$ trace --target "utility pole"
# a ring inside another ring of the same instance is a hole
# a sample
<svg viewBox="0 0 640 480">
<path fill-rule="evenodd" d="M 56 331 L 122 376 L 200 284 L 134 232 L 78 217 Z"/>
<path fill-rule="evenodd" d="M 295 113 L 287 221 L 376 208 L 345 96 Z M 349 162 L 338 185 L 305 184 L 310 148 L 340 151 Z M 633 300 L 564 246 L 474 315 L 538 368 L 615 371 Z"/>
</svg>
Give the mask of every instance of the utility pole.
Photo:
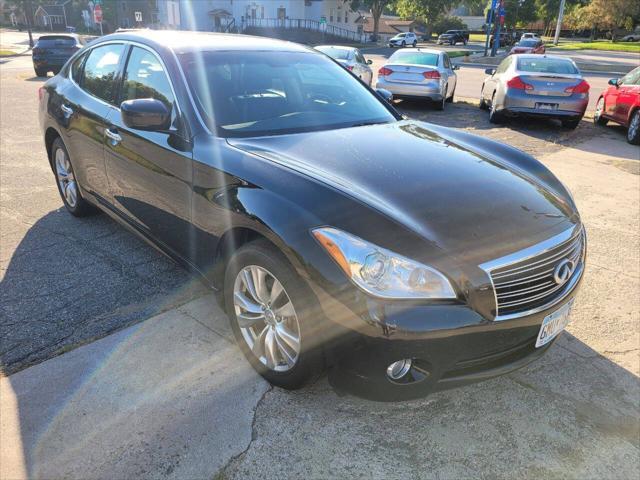
<svg viewBox="0 0 640 480">
<path fill-rule="evenodd" d="M 31 50 L 34 46 L 32 31 L 32 22 L 33 14 L 31 0 L 26 0 L 25 10 L 25 14 L 26 20 L 29 39 L 29 44 Z"/>
<path fill-rule="evenodd" d="M 559 8 L 559 10 L 556 28 L 554 40 L 554 45 L 558 45 L 562 24 L 564 12 L 565 2 L 565 0 L 561 0 Z"/>
</svg>

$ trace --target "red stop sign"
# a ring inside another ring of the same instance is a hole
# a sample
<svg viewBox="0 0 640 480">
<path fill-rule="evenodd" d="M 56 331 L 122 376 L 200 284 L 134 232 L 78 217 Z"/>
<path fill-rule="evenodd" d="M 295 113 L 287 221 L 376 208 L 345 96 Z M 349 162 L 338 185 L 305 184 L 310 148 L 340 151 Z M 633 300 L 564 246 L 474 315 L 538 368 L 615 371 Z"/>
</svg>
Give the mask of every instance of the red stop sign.
<svg viewBox="0 0 640 480">
<path fill-rule="evenodd" d="M 94 8 L 94 21 L 97 23 L 102 23 L 103 18 L 103 14 L 102 9 L 100 5 L 96 5 Z"/>
</svg>

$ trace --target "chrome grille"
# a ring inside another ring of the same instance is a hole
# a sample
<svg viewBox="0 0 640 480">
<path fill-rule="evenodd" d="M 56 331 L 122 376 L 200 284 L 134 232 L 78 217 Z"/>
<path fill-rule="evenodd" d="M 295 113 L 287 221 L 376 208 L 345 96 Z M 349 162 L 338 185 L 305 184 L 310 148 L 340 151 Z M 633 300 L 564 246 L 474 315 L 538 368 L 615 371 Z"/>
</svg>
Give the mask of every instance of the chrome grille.
<svg viewBox="0 0 640 480">
<path fill-rule="evenodd" d="M 582 273 L 585 242 L 584 229 L 579 229 L 576 234 L 574 229 L 541 244 L 538 248 L 526 249 L 519 258 L 517 254 L 509 256 L 507 262 L 491 262 L 487 269 L 491 277 L 496 299 L 496 320 L 502 320 L 530 313 L 547 307 L 557 302 L 569 293 Z M 561 272 L 555 271 L 562 269 L 561 264 L 569 265 L 570 276 L 562 281 L 559 277 Z M 566 264 L 567 260 L 573 264 Z"/>
</svg>

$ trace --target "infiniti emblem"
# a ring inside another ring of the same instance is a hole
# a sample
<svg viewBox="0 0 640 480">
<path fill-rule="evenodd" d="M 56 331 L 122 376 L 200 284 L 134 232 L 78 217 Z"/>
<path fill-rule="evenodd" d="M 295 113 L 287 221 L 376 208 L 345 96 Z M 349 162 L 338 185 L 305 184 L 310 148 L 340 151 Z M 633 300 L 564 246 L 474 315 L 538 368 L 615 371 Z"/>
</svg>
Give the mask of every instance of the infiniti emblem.
<svg viewBox="0 0 640 480">
<path fill-rule="evenodd" d="M 554 270 L 554 280 L 557 285 L 562 285 L 568 281 L 572 274 L 575 268 L 575 264 L 572 260 L 565 259 L 558 264 Z"/>
</svg>

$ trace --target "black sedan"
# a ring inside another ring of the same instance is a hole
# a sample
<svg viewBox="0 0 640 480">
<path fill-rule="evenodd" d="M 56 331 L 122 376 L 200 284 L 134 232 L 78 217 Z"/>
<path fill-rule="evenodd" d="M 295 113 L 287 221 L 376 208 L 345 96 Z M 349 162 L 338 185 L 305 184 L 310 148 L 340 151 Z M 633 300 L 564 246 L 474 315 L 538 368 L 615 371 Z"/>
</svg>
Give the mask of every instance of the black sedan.
<svg viewBox="0 0 640 480">
<path fill-rule="evenodd" d="M 525 365 L 545 352 L 565 326 L 584 268 L 586 242 L 581 221 L 570 193 L 544 166 L 526 154 L 505 145 L 460 131 L 402 118 L 383 98 L 329 58 L 307 47 L 264 38 L 187 32 L 122 32 L 102 38 L 74 56 L 56 77 L 48 80 L 40 90 L 40 117 L 49 161 L 65 207 L 78 217 L 102 210 L 203 279 L 220 296 L 239 345 L 249 362 L 272 384 L 297 389 L 330 366 L 330 381 L 336 386 L 376 400 L 400 400 L 499 375 Z"/>
<path fill-rule="evenodd" d="M 39 77 L 45 77 L 51 71 L 55 74 L 57 74 L 70 57 L 82 48 L 84 44 L 83 40 L 76 34 L 57 34 L 53 35 L 43 35 L 39 37 L 32 51 L 32 59 L 35 73 Z"/>
</svg>

